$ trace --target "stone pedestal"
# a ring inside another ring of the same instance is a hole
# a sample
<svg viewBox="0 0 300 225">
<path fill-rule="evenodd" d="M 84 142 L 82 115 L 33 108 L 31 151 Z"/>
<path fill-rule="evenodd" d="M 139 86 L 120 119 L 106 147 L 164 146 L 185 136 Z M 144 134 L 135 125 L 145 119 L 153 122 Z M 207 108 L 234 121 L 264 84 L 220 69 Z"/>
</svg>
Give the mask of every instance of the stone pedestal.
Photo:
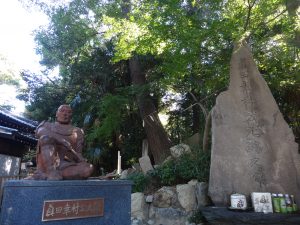
<svg viewBox="0 0 300 225">
<path fill-rule="evenodd" d="M 4 188 L 3 199 L 1 209 L 1 215 L 0 224 L 5 225 L 40 225 L 42 224 L 61 225 L 130 225 L 131 199 L 131 181 L 113 181 L 87 180 L 81 181 L 77 180 L 69 181 L 42 181 L 16 180 L 6 182 Z M 52 220 L 58 217 L 58 220 Z M 47 206 L 44 206 L 45 202 Z"/>
<path fill-rule="evenodd" d="M 292 214 L 270 213 L 266 214 L 262 213 L 256 213 L 252 211 L 231 211 L 227 209 L 229 208 L 223 207 L 205 207 L 200 209 L 202 214 L 207 221 L 212 225 L 270 225 L 300 225 L 300 216 L 299 212 Z"/>
</svg>

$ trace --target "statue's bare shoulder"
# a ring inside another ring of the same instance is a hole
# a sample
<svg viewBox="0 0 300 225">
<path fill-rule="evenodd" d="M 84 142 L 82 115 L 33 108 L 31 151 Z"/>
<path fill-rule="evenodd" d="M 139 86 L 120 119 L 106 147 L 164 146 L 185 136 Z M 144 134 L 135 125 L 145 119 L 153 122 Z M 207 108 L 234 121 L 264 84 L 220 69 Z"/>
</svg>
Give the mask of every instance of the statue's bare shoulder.
<svg viewBox="0 0 300 225">
<path fill-rule="evenodd" d="M 50 135 L 51 137 L 51 129 L 52 123 L 51 123 L 47 121 L 44 121 L 40 123 L 36 129 L 36 135 L 38 138 L 42 136 L 43 135 Z"/>
</svg>

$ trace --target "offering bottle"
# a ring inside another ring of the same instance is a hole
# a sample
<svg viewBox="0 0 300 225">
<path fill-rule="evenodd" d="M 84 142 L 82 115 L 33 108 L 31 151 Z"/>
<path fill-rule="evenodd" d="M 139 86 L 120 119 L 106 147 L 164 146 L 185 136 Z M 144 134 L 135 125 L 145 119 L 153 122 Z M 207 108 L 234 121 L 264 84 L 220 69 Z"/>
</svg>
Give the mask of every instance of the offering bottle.
<svg viewBox="0 0 300 225">
<path fill-rule="evenodd" d="M 284 194 L 279 193 L 281 194 L 278 194 L 278 195 L 280 202 L 280 212 L 283 213 L 287 213 L 287 209 L 285 199 L 283 195 Z"/>
<path fill-rule="evenodd" d="M 295 200 L 294 195 L 289 196 L 291 197 L 292 206 L 293 210 L 293 212 L 297 212 L 298 210 L 297 204 L 296 204 Z"/>
<path fill-rule="evenodd" d="M 280 213 L 280 200 L 277 194 L 273 193 L 272 196 L 273 209 L 275 213 Z"/>
<path fill-rule="evenodd" d="M 286 205 L 287 213 L 292 213 L 293 211 L 293 207 L 291 199 L 289 195 L 290 194 L 285 194 L 285 199 Z"/>
</svg>

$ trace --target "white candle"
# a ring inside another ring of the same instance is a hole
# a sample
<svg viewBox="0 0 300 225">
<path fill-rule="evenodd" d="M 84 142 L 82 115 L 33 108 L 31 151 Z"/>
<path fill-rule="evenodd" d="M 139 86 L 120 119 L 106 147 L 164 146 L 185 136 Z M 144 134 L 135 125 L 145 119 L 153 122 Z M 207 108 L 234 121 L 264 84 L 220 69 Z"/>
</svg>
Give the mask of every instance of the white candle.
<svg viewBox="0 0 300 225">
<path fill-rule="evenodd" d="M 118 159 L 117 170 L 117 174 L 120 175 L 121 173 L 121 158 L 120 151 L 118 151 Z"/>
</svg>

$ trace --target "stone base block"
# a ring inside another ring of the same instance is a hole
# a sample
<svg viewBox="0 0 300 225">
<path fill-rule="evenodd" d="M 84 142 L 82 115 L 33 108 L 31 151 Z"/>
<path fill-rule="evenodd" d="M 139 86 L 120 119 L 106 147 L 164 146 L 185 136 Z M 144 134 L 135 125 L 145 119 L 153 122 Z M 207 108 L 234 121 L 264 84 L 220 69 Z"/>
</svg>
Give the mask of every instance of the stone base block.
<svg viewBox="0 0 300 225">
<path fill-rule="evenodd" d="M 270 213 L 266 214 L 262 213 L 258 213 L 251 211 L 233 211 L 229 210 L 225 207 L 204 207 L 200 209 L 205 219 L 212 225 L 270 225 L 300 225 L 300 216 L 299 212 L 292 214 Z"/>
<path fill-rule="evenodd" d="M 77 180 L 69 181 L 41 181 L 19 180 L 5 182 L 1 212 L 0 225 L 81 225 L 130 225 L 131 199 L 131 187 L 132 183 L 129 181 L 117 181 L 87 180 L 81 181 Z"/>
</svg>

